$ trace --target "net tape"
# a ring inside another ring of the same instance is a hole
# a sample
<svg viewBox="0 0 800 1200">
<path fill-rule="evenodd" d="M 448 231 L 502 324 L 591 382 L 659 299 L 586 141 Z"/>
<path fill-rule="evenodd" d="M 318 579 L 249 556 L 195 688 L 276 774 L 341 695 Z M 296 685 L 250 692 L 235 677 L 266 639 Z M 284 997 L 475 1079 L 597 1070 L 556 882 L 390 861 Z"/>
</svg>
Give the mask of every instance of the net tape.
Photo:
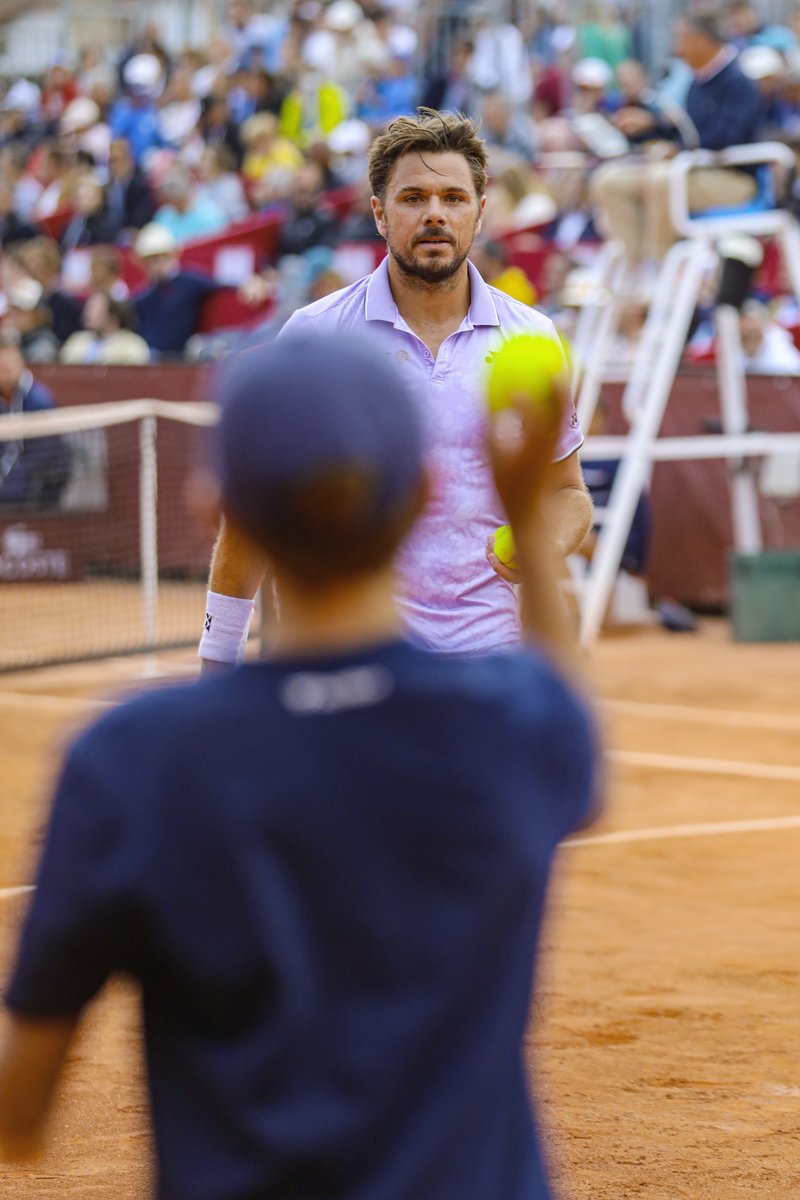
<svg viewBox="0 0 800 1200">
<path fill-rule="evenodd" d="M 18 414 L 7 414 L 0 417 L 0 441 L 10 441 L 72 433 L 135 422 L 149 418 L 162 418 L 196 426 L 211 427 L 218 421 L 219 407 L 208 402 L 174 402 L 155 399 L 138 399 L 127 401 L 115 401 L 63 407 Z"/>
</svg>

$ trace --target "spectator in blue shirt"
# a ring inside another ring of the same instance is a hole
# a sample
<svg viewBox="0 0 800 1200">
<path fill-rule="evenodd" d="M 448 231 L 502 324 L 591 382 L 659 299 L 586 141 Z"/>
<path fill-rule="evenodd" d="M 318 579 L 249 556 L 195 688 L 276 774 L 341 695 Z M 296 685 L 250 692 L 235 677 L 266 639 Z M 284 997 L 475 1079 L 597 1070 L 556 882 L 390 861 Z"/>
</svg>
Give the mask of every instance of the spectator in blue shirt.
<svg viewBox="0 0 800 1200">
<path fill-rule="evenodd" d="M 150 283 L 132 299 L 137 319 L 137 332 L 148 344 L 153 359 L 177 359 L 183 356 L 187 341 L 197 332 L 204 299 L 224 287 L 208 275 L 180 266 L 178 243 L 169 229 L 153 221 L 141 230 L 135 244 L 135 253 Z M 267 276 L 255 274 L 242 282 L 238 290 L 238 297 L 241 302 L 255 308 L 263 304 L 270 294 L 273 285 Z"/>
<path fill-rule="evenodd" d="M 210 196 L 199 194 L 187 169 L 180 165 L 174 165 L 166 175 L 158 192 L 163 202 L 152 219 L 170 231 L 179 245 L 196 238 L 220 231 L 228 222 L 224 209 Z"/>
<path fill-rule="evenodd" d="M 112 138 L 124 138 L 130 147 L 134 161 L 139 164 L 148 152 L 165 144 L 159 128 L 159 113 L 155 102 L 163 86 L 163 73 L 161 64 L 156 56 L 151 54 L 137 54 L 126 63 L 123 69 L 125 93 L 114 105 L 110 113 L 109 122 Z"/>
<path fill-rule="evenodd" d="M 154 358 L 178 358 L 182 356 L 187 341 L 196 332 L 203 300 L 220 286 L 209 276 L 180 267 L 177 241 L 169 228 L 151 222 L 143 228 L 135 243 L 135 251 L 139 262 L 149 279 L 149 284 L 133 298 L 139 335 L 146 341 Z"/>
</svg>

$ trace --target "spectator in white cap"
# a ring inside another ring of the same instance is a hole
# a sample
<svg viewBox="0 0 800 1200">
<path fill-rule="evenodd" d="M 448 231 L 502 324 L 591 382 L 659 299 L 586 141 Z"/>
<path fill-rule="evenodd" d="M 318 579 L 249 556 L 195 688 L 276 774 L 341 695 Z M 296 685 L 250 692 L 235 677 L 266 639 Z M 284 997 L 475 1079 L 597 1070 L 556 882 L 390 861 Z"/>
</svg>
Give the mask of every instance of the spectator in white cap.
<svg viewBox="0 0 800 1200">
<path fill-rule="evenodd" d="M 30 150 L 36 145 L 41 136 L 40 113 L 41 92 L 36 84 L 24 78 L 20 78 L 11 85 L 0 103 L 0 147 L 11 145 L 21 145 Z"/>
<path fill-rule="evenodd" d="M 126 76 L 128 63 L 135 57 L 148 56 L 156 58 L 159 64 L 162 80 L 166 80 L 171 70 L 171 61 L 170 56 L 163 43 L 158 25 L 153 21 L 148 21 L 143 26 L 138 34 L 129 42 L 118 61 L 119 81 L 123 87 L 129 87 L 129 82 Z"/>
<path fill-rule="evenodd" d="M 197 331 L 202 301 L 218 287 L 211 278 L 198 272 L 185 270 L 180 267 L 177 241 L 173 233 L 162 224 L 151 222 L 140 231 L 134 244 L 136 257 L 149 282 L 147 286 L 133 297 L 139 333 L 147 343 L 154 358 L 178 358 L 182 356 L 186 342 Z"/>
<path fill-rule="evenodd" d="M 574 86 L 573 106 L 574 112 L 583 113 L 601 111 L 606 105 L 607 93 L 614 81 L 614 73 L 606 62 L 598 58 L 587 58 L 577 61 L 572 70 L 572 82 Z"/>
<path fill-rule="evenodd" d="M 188 340 L 197 332 L 204 300 L 222 286 L 209 276 L 180 265 L 178 241 L 170 230 L 157 222 L 151 222 L 140 231 L 134 245 L 135 254 L 149 281 L 148 285 L 133 297 L 138 332 L 146 341 L 154 359 L 176 359 L 182 357 Z M 258 276 L 252 276 L 239 287 L 238 295 L 241 301 L 254 306 L 261 305 L 268 295 L 270 285 Z"/>
<path fill-rule="evenodd" d="M 787 62 L 779 51 L 767 45 L 751 45 L 741 51 L 738 58 L 738 64 L 743 73 L 756 83 L 761 98 L 762 108 L 763 136 L 767 139 L 780 136 L 784 132 L 788 109 L 783 92 L 787 69 Z"/>
<path fill-rule="evenodd" d="M 27 363 L 49 363 L 57 361 L 60 343 L 51 327 L 52 315 L 44 302 L 42 286 L 35 279 L 23 277 L 17 280 L 6 292 L 7 312 L 4 325 L 18 335 L 20 351 Z"/>
<path fill-rule="evenodd" d="M 128 60 L 123 69 L 124 94 L 113 106 L 110 116 L 111 137 L 124 137 L 129 144 L 135 161 L 140 162 L 150 150 L 163 146 L 164 140 L 159 129 L 158 112 L 155 101 L 162 91 L 164 80 L 162 65 L 158 58 L 151 54 L 137 54 Z"/>
<path fill-rule="evenodd" d="M 327 144 L 331 153 L 333 166 L 340 179 L 347 184 L 359 183 L 366 178 L 368 152 L 372 137 L 372 133 L 366 122 L 356 119 L 349 119 L 340 123 L 327 137 Z"/>
<path fill-rule="evenodd" d="M 59 128 L 64 144 L 72 148 L 86 151 L 98 165 L 104 166 L 108 161 L 111 134 L 108 124 L 102 120 L 100 108 L 94 100 L 87 96 L 79 96 L 68 104 L 61 117 Z"/>
</svg>

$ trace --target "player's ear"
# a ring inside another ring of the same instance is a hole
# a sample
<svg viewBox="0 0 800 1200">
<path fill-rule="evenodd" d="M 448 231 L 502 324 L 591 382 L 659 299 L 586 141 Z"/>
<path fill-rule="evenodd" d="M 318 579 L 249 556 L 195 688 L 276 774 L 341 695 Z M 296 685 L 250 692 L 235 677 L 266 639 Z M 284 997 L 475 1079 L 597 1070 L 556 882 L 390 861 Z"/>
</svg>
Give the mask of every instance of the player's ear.
<svg viewBox="0 0 800 1200">
<path fill-rule="evenodd" d="M 386 238 L 386 230 L 383 205 L 379 197 L 373 195 L 371 198 L 371 205 L 377 228 L 382 237 Z"/>
<path fill-rule="evenodd" d="M 477 237 L 481 230 L 487 200 L 486 195 L 480 196 L 479 205 L 479 214 L 475 231 L 475 237 Z"/>
</svg>

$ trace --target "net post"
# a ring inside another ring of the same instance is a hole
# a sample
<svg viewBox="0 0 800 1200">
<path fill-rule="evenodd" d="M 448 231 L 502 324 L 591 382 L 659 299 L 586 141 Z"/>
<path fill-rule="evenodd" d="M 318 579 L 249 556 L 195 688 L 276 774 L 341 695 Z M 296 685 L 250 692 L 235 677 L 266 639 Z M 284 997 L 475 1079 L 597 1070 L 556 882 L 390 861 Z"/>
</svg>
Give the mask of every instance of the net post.
<svg viewBox="0 0 800 1200">
<path fill-rule="evenodd" d="M 141 566 L 143 639 L 146 647 L 153 648 L 157 645 L 158 570 L 157 517 L 157 484 L 156 417 L 143 417 L 140 423 L 140 552 Z"/>
</svg>

